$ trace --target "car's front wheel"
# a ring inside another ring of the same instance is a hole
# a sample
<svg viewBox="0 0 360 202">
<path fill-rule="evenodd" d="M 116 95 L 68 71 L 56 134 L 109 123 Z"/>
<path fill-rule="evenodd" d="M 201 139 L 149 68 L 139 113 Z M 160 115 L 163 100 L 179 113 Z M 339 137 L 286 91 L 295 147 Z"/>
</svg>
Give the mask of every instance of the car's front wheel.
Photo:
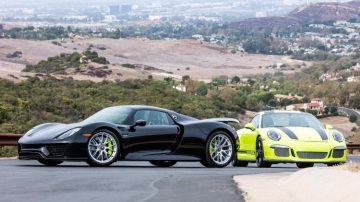
<svg viewBox="0 0 360 202">
<path fill-rule="evenodd" d="M 116 161 L 119 155 L 120 151 L 120 146 L 119 141 L 114 133 L 108 130 L 99 130 L 94 133 L 89 140 L 88 143 L 87 150 L 88 148 L 88 158 L 87 163 L 91 166 L 108 166 L 110 165 Z"/>
<path fill-rule="evenodd" d="M 271 167 L 272 163 L 264 161 L 264 151 L 262 142 L 261 137 L 258 137 L 256 143 L 256 163 L 257 167 L 266 168 L 267 168 Z"/>
<path fill-rule="evenodd" d="M 154 165 L 158 167 L 170 167 L 176 164 L 178 162 L 176 161 L 160 161 L 156 160 L 158 161 L 148 161 L 153 165 Z"/>
<path fill-rule="evenodd" d="M 234 152 L 234 144 L 232 139 L 230 135 L 225 132 L 219 131 L 212 134 L 211 134 L 207 141 L 206 145 L 206 149 L 205 158 L 200 162 L 207 167 L 225 167 L 233 160 Z"/>
<path fill-rule="evenodd" d="M 42 159 L 38 159 L 38 162 L 47 166 L 56 166 L 64 162 L 62 161 L 54 160 Z"/>
<path fill-rule="evenodd" d="M 296 163 L 297 167 L 300 168 L 307 168 L 315 166 L 314 165 L 314 163 Z"/>
</svg>

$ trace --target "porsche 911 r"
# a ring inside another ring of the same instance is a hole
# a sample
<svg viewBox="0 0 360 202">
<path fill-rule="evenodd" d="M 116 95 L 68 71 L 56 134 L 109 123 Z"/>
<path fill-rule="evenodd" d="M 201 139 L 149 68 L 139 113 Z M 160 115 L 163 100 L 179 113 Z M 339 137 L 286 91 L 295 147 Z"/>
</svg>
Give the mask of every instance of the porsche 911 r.
<svg viewBox="0 0 360 202">
<path fill-rule="evenodd" d="M 257 113 L 250 123 L 245 125 L 244 129 L 238 130 L 237 152 L 236 157 L 233 163 L 236 166 L 247 166 L 249 162 L 256 162 L 258 167 L 269 167 L 274 163 L 295 163 L 300 168 L 311 167 L 316 163 L 323 163 L 329 166 L 342 163 L 346 161 L 346 146 L 344 137 L 339 131 L 335 130 L 328 124 L 325 128 L 317 118 L 308 113 L 293 111 L 268 111 Z"/>
</svg>

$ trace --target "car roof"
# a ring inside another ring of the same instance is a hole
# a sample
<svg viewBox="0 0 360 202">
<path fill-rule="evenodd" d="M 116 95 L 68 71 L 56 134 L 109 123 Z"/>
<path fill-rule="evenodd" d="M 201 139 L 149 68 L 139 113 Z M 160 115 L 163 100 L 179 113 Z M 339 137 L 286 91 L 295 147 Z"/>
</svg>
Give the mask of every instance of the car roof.
<svg viewBox="0 0 360 202">
<path fill-rule="evenodd" d="M 121 105 L 119 106 L 113 106 L 114 108 L 118 108 L 123 107 L 130 108 L 136 110 L 155 110 L 162 111 L 170 113 L 176 113 L 176 112 L 166 109 L 158 107 L 143 105 Z M 109 108 L 111 108 L 110 106 Z"/>
</svg>

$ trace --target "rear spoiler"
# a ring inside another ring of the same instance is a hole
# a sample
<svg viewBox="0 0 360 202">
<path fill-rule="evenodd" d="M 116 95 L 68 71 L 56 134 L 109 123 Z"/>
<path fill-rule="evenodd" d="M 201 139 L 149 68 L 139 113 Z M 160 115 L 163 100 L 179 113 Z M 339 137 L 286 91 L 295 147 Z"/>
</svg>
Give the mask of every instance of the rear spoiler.
<svg viewBox="0 0 360 202">
<path fill-rule="evenodd" d="M 232 118 L 212 118 L 210 119 L 206 119 L 206 120 L 218 122 L 227 123 L 231 122 L 236 123 L 240 123 L 240 121 L 236 119 Z"/>
</svg>

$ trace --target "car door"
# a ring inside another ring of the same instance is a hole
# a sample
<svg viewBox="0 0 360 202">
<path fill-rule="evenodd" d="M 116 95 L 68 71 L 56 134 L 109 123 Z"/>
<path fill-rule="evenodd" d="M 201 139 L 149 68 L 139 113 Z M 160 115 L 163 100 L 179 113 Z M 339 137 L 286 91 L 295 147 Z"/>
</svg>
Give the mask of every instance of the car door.
<svg viewBox="0 0 360 202">
<path fill-rule="evenodd" d="M 246 131 L 242 136 L 241 134 L 240 144 L 241 142 L 240 146 L 241 150 L 245 151 L 248 155 L 253 156 L 255 157 L 256 143 L 256 139 L 259 133 L 258 134 L 258 130 L 260 125 L 260 115 L 256 115 L 252 120 L 251 123 L 255 126 L 255 130 L 246 129 Z"/>
<path fill-rule="evenodd" d="M 171 118 L 166 112 L 154 110 L 137 110 L 134 114 L 133 119 L 135 124 L 136 120 L 142 120 L 146 121 L 146 126 L 136 126 L 133 130 L 129 131 L 128 135 L 124 138 L 128 151 L 164 151 L 169 149 L 172 145 L 176 143 L 176 139 L 178 134 L 180 134 L 180 127 L 174 123 L 174 122 Z"/>
</svg>

